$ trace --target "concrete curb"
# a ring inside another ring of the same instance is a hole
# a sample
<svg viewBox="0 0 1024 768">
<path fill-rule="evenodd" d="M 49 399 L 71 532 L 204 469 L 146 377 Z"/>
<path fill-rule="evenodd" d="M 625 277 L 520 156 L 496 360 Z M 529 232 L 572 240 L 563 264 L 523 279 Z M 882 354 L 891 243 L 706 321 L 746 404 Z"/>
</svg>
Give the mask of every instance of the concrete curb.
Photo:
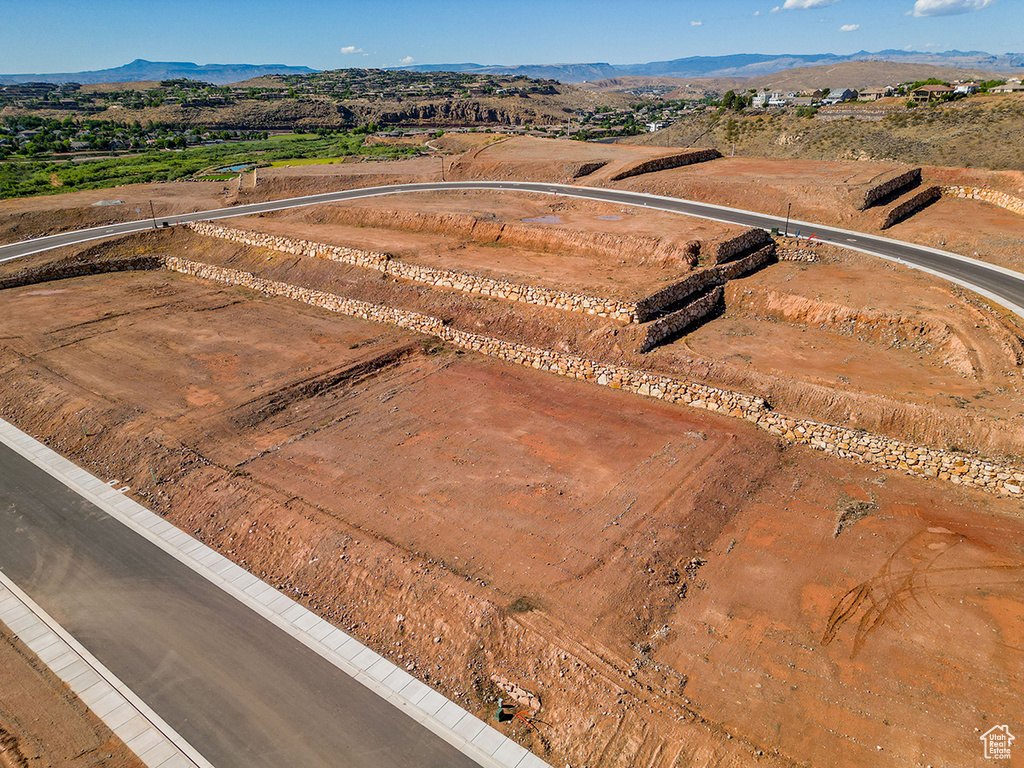
<svg viewBox="0 0 1024 768">
<path fill-rule="evenodd" d="M 7 422 L 0 419 L 0 441 L 29 461 L 271 622 L 421 724 L 485 768 L 550 768 L 549 764 L 403 670 L 266 583 L 97 478 Z M 212 768 L 206 761 L 194 765 Z"/>
<path fill-rule="evenodd" d="M 98 718 L 102 721 L 150 768 L 214 768 L 206 760 L 126 686 L 61 627 L 5 575 L 0 572 L 0 620 L 59 678 L 66 684 Z"/>
</svg>

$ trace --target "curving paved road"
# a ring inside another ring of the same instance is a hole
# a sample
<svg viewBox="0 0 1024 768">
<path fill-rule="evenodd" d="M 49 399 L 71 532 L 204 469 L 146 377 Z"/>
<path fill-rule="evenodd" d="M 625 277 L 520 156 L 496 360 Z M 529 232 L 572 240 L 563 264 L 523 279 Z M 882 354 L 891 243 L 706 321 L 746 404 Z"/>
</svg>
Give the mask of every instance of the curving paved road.
<svg viewBox="0 0 1024 768">
<path fill-rule="evenodd" d="M 561 195 L 616 204 L 643 207 L 734 224 L 767 229 L 786 226 L 784 218 L 699 202 L 635 192 L 549 183 L 472 181 L 405 184 L 349 190 L 159 218 L 155 222 L 172 224 L 227 218 L 299 207 L 385 195 L 435 191 L 514 191 Z M 821 241 L 856 250 L 923 270 L 980 293 L 1024 318 L 1024 274 L 952 253 L 887 238 L 791 219 L 788 231 L 814 235 Z M 146 230 L 154 226 L 153 219 L 142 220 L 71 232 L 0 246 L 0 263 L 63 246 Z"/>
</svg>

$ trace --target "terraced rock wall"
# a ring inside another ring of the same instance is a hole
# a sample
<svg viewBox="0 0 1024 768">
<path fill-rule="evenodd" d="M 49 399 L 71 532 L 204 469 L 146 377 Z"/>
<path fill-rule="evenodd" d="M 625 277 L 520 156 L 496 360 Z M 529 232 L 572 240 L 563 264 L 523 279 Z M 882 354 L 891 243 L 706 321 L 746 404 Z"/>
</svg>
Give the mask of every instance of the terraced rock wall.
<svg viewBox="0 0 1024 768">
<path fill-rule="evenodd" d="M 204 222 L 198 222 L 188 225 L 198 234 L 287 253 L 330 260 L 376 270 L 391 276 L 443 288 L 606 317 L 626 322 L 639 322 L 635 303 L 533 286 L 485 277 L 468 272 L 435 268 L 410 264 L 394 259 L 391 255 L 243 230 L 221 227 Z"/>
<path fill-rule="evenodd" d="M 739 255 L 754 249 L 758 249 L 773 242 L 770 235 L 766 230 L 759 228 L 750 228 L 737 237 L 718 242 L 713 247 L 711 255 L 716 264 L 723 264 L 734 259 Z"/>
<path fill-rule="evenodd" d="M 329 293 L 262 279 L 252 274 L 168 256 L 164 262 L 167 269 L 209 280 L 244 287 L 272 296 L 280 296 L 375 322 L 382 322 L 434 336 L 462 348 L 535 369 L 676 403 L 717 412 L 746 420 L 786 440 L 807 445 L 825 453 L 915 475 L 931 477 L 1007 495 L 1020 496 L 1024 485 L 1024 469 L 954 452 L 920 446 L 857 430 L 790 417 L 774 412 L 762 398 L 558 352 L 531 347 L 449 327 L 435 317 L 344 298 Z"/>
<path fill-rule="evenodd" d="M 720 309 L 723 304 L 724 289 L 720 284 L 712 290 L 681 308 L 649 323 L 646 328 L 646 333 L 639 346 L 639 352 L 647 352 L 664 340 L 701 321 Z"/>
<path fill-rule="evenodd" d="M 769 235 L 767 244 L 755 252 L 734 261 L 709 267 L 695 272 L 680 281 L 665 288 L 639 301 L 636 306 L 636 313 L 639 322 L 644 322 L 658 316 L 667 308 L 684 301 L 689 297 L 706 291 L 709 287 L 723 284 L 727 281 L 752 272 L 767 264 L 774 258 L 775 246 Z"/>
<path fill-rule="evenodd" d="M 1020 215 L 1024 215 L 1024 199 L 1019 198 L 996 190 L 953 185 L 941 187 L 941 192 L 943 196 L 955 197 L 961 199 L 968 199 L 984 201 Z"/>
</svg>

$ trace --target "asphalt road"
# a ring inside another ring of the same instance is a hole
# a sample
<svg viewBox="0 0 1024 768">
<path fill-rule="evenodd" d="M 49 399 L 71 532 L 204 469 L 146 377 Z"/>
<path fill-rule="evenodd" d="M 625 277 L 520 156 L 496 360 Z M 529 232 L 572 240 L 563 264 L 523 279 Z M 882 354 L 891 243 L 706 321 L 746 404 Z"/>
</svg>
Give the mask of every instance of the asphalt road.
<svg viewBox="0 0 1024 768">
<path fill-rule="evenodd" d="M 0 444 L 0 569 L 217 768 L 480 768 L 476 763 L 271 623 L 14 452 Z"/>
<path fill-rule="evenodd" d="M 555 194 L 625 205 L 645 207 L 746 226 L 785 230 L 786 222 L 784 218 L 692 201 L 618 190 L 546 183 L 473 181 L 408 184 L 350 190 L 159 218 L 155 222 L 174 224 L 202 220 L 212 220 L 375 196 L 429 191 L 502 190 Z M 801 232 L 804 236 L 815 234 L 819 240 L 899 262 L 927 271 L 976 291 L 1024 316 L 1024 274 L 1019 273 L 954 254 L 904 242 L 791 219 L 789 233 Z M 0 246 L 0 263 L 58 247 L 144 230 L 154 226 L 154 220 L 131 222 L 66 233 Z"/>
</svg>

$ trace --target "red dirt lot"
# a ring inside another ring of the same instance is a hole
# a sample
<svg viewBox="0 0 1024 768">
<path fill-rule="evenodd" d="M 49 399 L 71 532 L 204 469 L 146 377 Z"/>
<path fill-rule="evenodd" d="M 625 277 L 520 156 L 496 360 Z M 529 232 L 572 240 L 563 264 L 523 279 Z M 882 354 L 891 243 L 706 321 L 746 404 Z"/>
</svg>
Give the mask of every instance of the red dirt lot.
<svg viewBox="0 0 1024 768">
<path fill-rule="evenodd" d="M 690 272 L 688 243 L 708 244 L 740 235 L 744 228 L 650 211 L 533 194 L 464 192 L 398 195 L 340 205 L 329 205 L 232 220 L 228 226 L 314 241 L 386 252 L 408 262 L 437 268 L 460 270 L 516 282 L 618 298 L 641 298 Z M 516 229 L 514 234 L 502 228 L 508 224 Z"/>
<path fill-rule="evenodd" d="M 499 673 L 541 696 L 543 729 L 511 732 L 554 764 L 601 766 L 740 765 L 918 766 L 980 763 L 979 733 L 996 723 L 1019 723 L 1016 702 L 1024 674 L 1023 520 L 1019 502 L 941 483 L 888 475 L 779 441 L 743 422 L 510 366 L 393 329 L 164 272 L 110 274 L 5 290 L 0 301 L 0 413 L 108 479 L 122 479 L 146 503 L 486 717 L 497 696 L 489 677 Z"/>
<path fill-rule="evenodd" d="M 982 765 L 980 735 L 996 724 L 1024 731 L 1017 703 L 1024 676 L 1024 522 L 1020 501 L 946 483 L 878 471 L 775 439 L 745 422 L 516 367 L 446 346 L 431 338 L 171 273 L 153 270 L 74 278 L 0 290 L 0 414 L 105 479 L 126 482 L 138 499 L 482 716 L 493 716 L 497 674 L 540 696 L 540 723 L 499 726 L 553 764 L 599 768 Z M 815 263 L 782 262 L 726 285 L 724 313 L 644 356 L 634 350 L 638 328 L 587 315 L 439 290 L 333 262 L 251 248 L 172 229 L 83 250 L 85 260 L 171 254 L 437 317 L 452 327 L 765 396 L 778 411 L 943 448 L 994 453 L 1017 465 L 1024 441 L 1021 321 L 928 275 L 819 244 Z M 409 261 L 601 295 L 641 296 L 691 269 L 672 249 L 728 235 L 733 229 L 689 218 L 530 194 L 402 195 L 236 220 L 227 225 L 393 253 Z M 165 184 L 0 203 L 0 242 L 128 216 L 153 194 L 172 212 L 374 184 L 438 179 L 442 159 L 259 169 L 259 185 Z M 876 232 L 880 211 L 855 212 L 850 201 L 859 186 L 892 166 L 727 158 L 628 179 L 619 186 L 781 214 L 791 199 L 794 217 Z M 605 145 L 468 136 L 439 139 L 449 178 L 532 178 L 568 181 L 588 162 L 611 161 L 581 182 L 600 184 L 619 168 L 662 152 Z M 983 203 L 943 199 L 886 232 L 1023 269 L 1024 219 Z M 1017 194 L 1014 175 L 926 168 L 926 183 L 986 184 Z M 528 246 L 470 234 L 506 224 L 527 227 L 539 237 Z M 67 249 L 0 266 L 1 276 L 75 254 Z"/>
<path fill-rule="evenodd" d="M 53 768 L 143 768 L 143 764 L 77 697 L 62 681 L 58 678 L 17 638 L 4 625 L 0 623 L 0 766 L 7 768 L 27 768 L 38 766 Z"/>
<path fill-rule="evenodd" d="M 927 274 L 879 262 L 856 253 L 818 247 L 818 263 L 781 262 L 727 286 L 724 314 L 651 353 L 651 364 L 661 370 L 679 370 L 699 359 L 715 369 L 709 378 L 722 386 L 749 388 L 768 397 L 777 408 L 833 423 L 849 424 L 872 431 L 897 430 L 904 438 L 939 446 L 968 445 L 1014 456 L 1024 450 L 1024 406 L 1021 399 L 1024 330 L 1020 321 Z"/>
</svg>

